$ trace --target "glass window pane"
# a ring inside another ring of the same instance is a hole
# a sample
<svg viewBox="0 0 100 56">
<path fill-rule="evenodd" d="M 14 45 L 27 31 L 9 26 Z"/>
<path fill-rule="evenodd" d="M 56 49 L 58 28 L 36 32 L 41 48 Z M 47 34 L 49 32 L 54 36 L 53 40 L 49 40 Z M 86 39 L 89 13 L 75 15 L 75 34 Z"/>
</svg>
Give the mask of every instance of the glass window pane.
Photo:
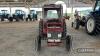
<svg viewBox="0 0 100 56">
<path fill-rule="evenodd" d="M 57 10 L 48 10 L 47 13 L 47 17 L 45 18 L 58 18 L 58 15 Z"/>
</svg>

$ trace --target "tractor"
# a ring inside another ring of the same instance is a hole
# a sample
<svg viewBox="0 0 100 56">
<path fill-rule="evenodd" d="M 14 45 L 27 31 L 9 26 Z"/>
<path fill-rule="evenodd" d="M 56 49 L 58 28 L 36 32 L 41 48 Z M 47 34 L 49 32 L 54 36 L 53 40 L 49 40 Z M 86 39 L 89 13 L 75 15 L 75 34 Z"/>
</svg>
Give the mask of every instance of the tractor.
<svg viewBox="0 0 100 56">
<path fill-rule="evenodd" d="M 9 18 L 9 14 L 7 10 L 1 10 L 1 16 L 0 14 L 1 21 L 4 21 L 4 19 L 8 19 Z"/>
<path fill-rule="evenodd" d="M 78 12 L 78 14 L 74 14 L 74 17 L 75 19 L 73 20 L 72 25 L 73 28 L 75 28 L 77 30 L 80 28 L 81 25 L 83 27 L 85 26 L 85 23 L 86 23 L 86 17 L 89 14 L 89 12 L 91 12 L 90 10 L 88 13 L 86 9 L 84 12 L 83 11 L 77 11 Z M 83 12 L 83 13 L 82 12 Z M 85 13 L 84 13 L 85 12 Z M 82 15 L 83 14 L 83 15 Z M 81 17 L 82 16 L 82 17 Z"/>
<path fill-rule="evenodd" d="M 27 22 L 29 18 L 30 21 L 34 20 L 33 21 L 37 20 L 37 14 L 35 10 L 30 10 L 30 13 L 29 13 L 27 18 L 26 19 Z"/>
<path fill-rule="evenodd" d="M 35 10 L 30 10 L 30 14 L 32 19 L 34 20 L 32 21 L 37 20 L 37 14 Z"/>
<path fill-rule="evenodd" d="M 94 11 L 92 11 L 86 16 L 82 18 L 85 20 L 81 21 L 83 20 L 77 20 L 71 24 L 73 25 L 71 26 L 75 26 L 76 29 L 79 29 L 79 27 L 82 23 L 84 27 L 85 27 L 86 31 L 89 35 L 96 35 L 100 34 L 100 0 L 96 0 L 93 10 Z"/>
<path fill-rule="evenodd" d="M 68 51 L 70 51 L 71 47 L 71 36 L 67 34 L 67 30 L 66 27 L 67 29 L 65 19 L 63 16 L 63 9 L 62 5 L 58 4 L 45 4 L 42 8 L 43 12 L 42 10 L 43 15 L 43 19 L 40 19 L 39 24 L 39 34 L 37 38 L 36 39 L 36 50 L 39 51 L 41 50 L 42 42 L 42 40 L 46 40 L 47 46 L 52 46 L 50 47 L 54 46 L 58 46 L 62 44 L 64 44 L 65 49 Z"/>
<path fill-rule="evenodd" d="M 15 10 L 15 14 L 14 12 L 13 17 L 16 21 L 23 20 L 24 20 L 23 17 L 24 19 L 25 13 L 25 12 L 21 10 Z"/>
</svg>

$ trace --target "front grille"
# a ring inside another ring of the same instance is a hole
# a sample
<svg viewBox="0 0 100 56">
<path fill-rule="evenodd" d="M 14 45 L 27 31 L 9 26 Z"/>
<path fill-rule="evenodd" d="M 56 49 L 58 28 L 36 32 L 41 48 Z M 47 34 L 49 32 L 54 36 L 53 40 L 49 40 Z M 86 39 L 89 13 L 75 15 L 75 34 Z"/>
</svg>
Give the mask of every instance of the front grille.
<svg viewBox="0 0 100 56">
<path fill-rule="evenodd" d="M 46 36 L 50 39 L 58 39 L 58 34 L 61 34 L 58 32 L 49 32 L 50 35 L 51 33 L 51 37 Z M 48 33 L 47 32 L 47 34 L 48 34 Z"/>
<path fill-rule="evenodd" d="M 54 39 L 58 38 L 58 33 L 51 33 L 51 37 Z"/>
</svg>

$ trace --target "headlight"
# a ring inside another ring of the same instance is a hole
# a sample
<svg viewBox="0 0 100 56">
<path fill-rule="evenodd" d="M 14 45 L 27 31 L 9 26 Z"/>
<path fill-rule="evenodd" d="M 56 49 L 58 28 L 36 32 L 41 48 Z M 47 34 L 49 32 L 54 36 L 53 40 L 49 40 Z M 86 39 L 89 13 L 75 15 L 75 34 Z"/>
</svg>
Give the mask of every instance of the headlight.
<svg viewBox="0 0 100 56">
<path fill-rule="evenodd" d="M 60 32 L 58 35 L 58 38 L 62 37 L 62 34 Z"/>
<path fill-rule="evenodd" d="M 51 37 L 51 33 L 47 33 L 47 37 Z"/>
</svg>

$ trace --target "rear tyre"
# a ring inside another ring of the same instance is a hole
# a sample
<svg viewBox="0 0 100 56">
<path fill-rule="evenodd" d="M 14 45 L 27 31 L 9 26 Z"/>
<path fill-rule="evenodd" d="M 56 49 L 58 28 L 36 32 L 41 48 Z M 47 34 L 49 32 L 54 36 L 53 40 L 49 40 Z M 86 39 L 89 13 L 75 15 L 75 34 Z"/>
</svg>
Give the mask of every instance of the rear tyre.
<svg viewBox="0 0 100 56">
<path fill-rule="evenodd" d="M 28 16 L 26 19 L 26 23 L 28 20 Z"/>
<path fill-rule="evenodd" d="M 39 33 L 40 37 L 43 37 L 43 23 L 41 22 L 39 22 Z"/>
<path fill-rule="evenodd" d="M 19 22 L 19 18 L 16 18 L 16 22 Z"/>
<path fill-rule="evenodd" d="M 72 23 L 74 28 L 77 29 L 79 29 L 80 23 L 79 24 L 79 19 L 77 19 Z"/>
<path fill-rule="evenodd" d="M 63 33 L 62 36 L 65 37 L 66 37 L 67 31 L 66 23 L 64 23 L 63 30 L 65 30 L 61 33 Z"/>
<path fill-rule="evenodd" d="M 41 37 L 39 35 L 35 41 L 36 43 L 35 42 L 36 48 L 36 50 L 39 51 L 41 50 Z"/>
<path fill-rule="evenodd" d="M 9 22 L 13 22 L 13 19 L 14 18 L 10 17 L 8 18 Z"/>
<path fill-rule="evenodd" d="M 99 18 L 95 18 L 91 16 L 89 16 L 88 20 L 87 18 L 86 27 L 86 32 L 91 35 L 95 35 L 100 34 L 100 19 Z"/>
<path fill-rule="evenodd" d="M 71 46 L 72 42 L 71 43 L 72 39 L 71 41 L 71 36 L 67 36 L 65 43 L 66 43 L 65 46 L 67 51 L 70 51 L 71 50 Z"/>
<path fill-rule="evenodd" d="M 4 18 L 1 18 L 1 21 L 4 21 Z"/>
<path fill-rule="evenodd" d="M 73 27 L 73 23 L 74 24 L 72 21 L 71 27 Z"/>
</svg>

